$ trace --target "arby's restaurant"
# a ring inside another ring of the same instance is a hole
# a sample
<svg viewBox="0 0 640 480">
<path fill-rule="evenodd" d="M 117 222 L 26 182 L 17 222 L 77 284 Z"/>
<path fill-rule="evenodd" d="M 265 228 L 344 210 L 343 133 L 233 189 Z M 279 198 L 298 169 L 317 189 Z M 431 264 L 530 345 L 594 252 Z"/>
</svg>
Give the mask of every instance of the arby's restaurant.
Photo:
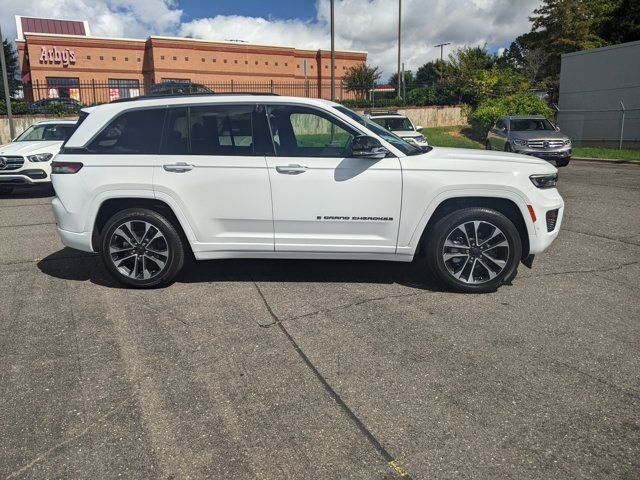
<svg viewBox="0 0 640 480">
<path fill-rule="evenodd" d="M 329 97 L 330 63 L 330 50 L 306 50 L 288 46 L 258 45 L 235 41 L 209 41 L 190 38 L 151 36 L 145 39 L 100 37 L 91 35 L 89 22 L 16 16 L 17 36 L 16 41 L 25 96 L 30 102 L 45 98 L 68 97 L 90 104 L 141 95 L 149 85 L 169 81 L 191 82 L 206 85 L 216 91 L 271 91 L 278 94 Z M 366 62 L 367 52 L 335 51 L 335 74 L 338 97 L 349 98 L 349 92 L 343 89 L 341 80 L 351 66 Z"/>
</svg>

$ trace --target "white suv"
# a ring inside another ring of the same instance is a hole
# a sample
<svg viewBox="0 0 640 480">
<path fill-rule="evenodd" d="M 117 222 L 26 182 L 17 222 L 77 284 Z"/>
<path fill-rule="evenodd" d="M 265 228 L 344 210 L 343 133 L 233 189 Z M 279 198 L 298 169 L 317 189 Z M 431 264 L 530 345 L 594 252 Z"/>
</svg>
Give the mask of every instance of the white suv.
<svg viewBox="0 0 640 480">
<path fill-rule="evenodd" d="M 415 126 L 407 116 L 399 114 L 395 111 L 370 111 L 367 116 L 374 122 L 392 132 L 407 142 L 423 149 L 428 147 L 428 139 L 420 132 L 423 127 L 419 125 Z"/>
<path fill-rule="evenodd" d="M 543 251 L 557 237 L 563 211 L 563 201 L 556 189 L 557 169 L 541 160 L 511 153 L 435 148 L 425 152 L 339 104 L 321 100 L 259 95 L 211 95 L 144 98 L 83 109 L 78 127 L 53 163 L 53 181 L 57 196 L 52 203 L 59 233 L 66 246 L 89 252 L 99 252 L 111 274 L 122 283 L 136 287 L 150 287 L 169 283 L 181 270 L 186 254 L 198 260 L 233 258 L 344 259 L 410 261 L 421 251 L 434 274 L 452 289 L 467 292 L 489 292 L 512 279 L 521 260 L 530 267 L 533 255 Z"/>
<path fill-rule="evenodd" d="M 0 193 L 10 193 L 17 186 L 31 186 L 50 183 L 51 163 L 52 158 L 57 154 L 64 141 L 70 136 L 76 126 L 76 120 L 49 120 L 36 123 L 27 129 L 10 143 L 0 146 Z"/>
</svg>

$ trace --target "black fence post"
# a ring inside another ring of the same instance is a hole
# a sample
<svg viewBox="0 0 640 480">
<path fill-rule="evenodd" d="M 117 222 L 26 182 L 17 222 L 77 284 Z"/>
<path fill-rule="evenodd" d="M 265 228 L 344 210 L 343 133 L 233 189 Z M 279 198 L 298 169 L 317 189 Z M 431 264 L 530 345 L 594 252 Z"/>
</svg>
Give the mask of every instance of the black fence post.
<svg viewBox="0 0 640 480">
<path fill-rule="evenodd" d="M 94 106 L 97 102 L 96 101 L 96 94 L 95 79 L 92 79 L 92 86 L 93 102 Z"/>
</svg>

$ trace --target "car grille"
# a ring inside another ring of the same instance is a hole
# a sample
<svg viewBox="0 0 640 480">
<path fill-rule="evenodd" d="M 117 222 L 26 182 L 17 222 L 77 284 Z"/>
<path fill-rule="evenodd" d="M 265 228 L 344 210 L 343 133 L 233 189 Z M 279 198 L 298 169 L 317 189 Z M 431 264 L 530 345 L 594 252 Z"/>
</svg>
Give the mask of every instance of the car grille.
<svg viewBox="0 0 640 480">
<path fill-rule="evenodd" d="M 18 170 L 20 168 L 24 165 L 24 158 L 17 156 L 0 156 L 0 171 L 14 170 Z"/>
<path fill-rule="evenodd" d="M 547 228 L 548 232 L 552 232 L 555 229 L 557 221 L 559 209 L 555 209 L 551 210 L 546 213 L 546 218 Z"/>
<path fill-rule="evenodd" d="M 559 148 L 564 145 L 564 140 L 532 140 L 528 142 L 528 146 L 531 148 L 550 149 Z"/>
</svg>

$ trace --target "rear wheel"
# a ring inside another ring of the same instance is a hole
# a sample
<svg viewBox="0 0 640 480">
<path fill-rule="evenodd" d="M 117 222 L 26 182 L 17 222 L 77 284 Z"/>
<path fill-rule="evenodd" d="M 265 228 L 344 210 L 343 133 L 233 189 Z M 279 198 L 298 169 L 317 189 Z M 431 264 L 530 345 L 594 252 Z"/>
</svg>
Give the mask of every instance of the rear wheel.
<svg viewBox="0 0 640 480">
<path fill-rule="evenodd" d="M 101 246 L 101 255 L 107 269 L 114 278 L 125 285 L 138 288 L 152 288 L 170 283 L 180 271 L 184 263 L 184 248 L 179 234 L 173 224 L 163 216 L 152 210 L 131 208 L 123 211 L 110 218 L 103 231 Z"/>
<path fill-rule="evenodd" d="M 490 143 L 488 139 L 485 143 L 485 149 L 488 150 L 492 150 L 491 144 Z"/>
<path fill-rule="evenodd" d="M 521 257 L 522 248 L 520 236 L 513 222 L 499 212 L 485 208 L 465 208 L 448 214 L 436 223 L 427 239 L 426 249 L 427 261 L 431 270 L 445 285 L 456 291 L 468 293 L 482 293 L 494 291 L 502 284 L 513 279 Z"/>
</svg>

